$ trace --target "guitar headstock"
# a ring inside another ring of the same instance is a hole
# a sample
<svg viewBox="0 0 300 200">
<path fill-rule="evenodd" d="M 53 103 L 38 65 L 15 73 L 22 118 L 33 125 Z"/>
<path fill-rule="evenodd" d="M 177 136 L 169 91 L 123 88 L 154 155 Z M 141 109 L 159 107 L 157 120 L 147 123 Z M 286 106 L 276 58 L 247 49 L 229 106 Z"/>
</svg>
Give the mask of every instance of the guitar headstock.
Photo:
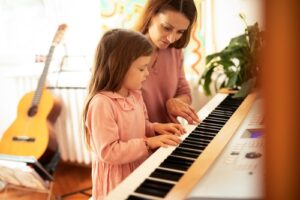
<svg viewBox="0 0 300 200">
<path fill-rule="evenodd" d="M 56 45 L 60 43 L 67 28 L 67 25 L 66 24 L 63 24 L 59 25 L 59 26 L 56 32 L 56 33 L 52 42 L 52 45 Z"/>
</svg>

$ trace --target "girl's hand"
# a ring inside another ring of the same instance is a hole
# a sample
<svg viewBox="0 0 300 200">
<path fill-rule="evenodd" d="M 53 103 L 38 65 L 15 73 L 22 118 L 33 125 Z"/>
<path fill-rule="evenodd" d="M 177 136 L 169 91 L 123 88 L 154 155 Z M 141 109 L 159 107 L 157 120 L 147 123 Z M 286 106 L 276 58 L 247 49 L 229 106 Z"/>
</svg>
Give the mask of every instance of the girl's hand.
<svg viewBox="0 0 300 200">
<path fill-rule="evenodd" d="M 171 98 L 166 102 L 166 106 L 168 114 L 173 123 L 179 123 L 179 121 L 175 118 L 178 116 L 182 117 L 182 118 L 186 119 L 189 124 L 195 124 L 200 122 L 200 120 L 197 115 L 195 110 L 188 104 L 177 98 Z"/>
<path fill-rule="evenodd" d="M 186 133 L 186 131 L 181 124 L 172 123 L 168 123 L 162 124 L 164 123 L 154 123 L 154 131 L 158 133 L 159 134 L 163 135 L 164 134 L 173 134 L 179 136 L 185 133 Z"/>
<path fill-rule="evenodd" d="M 147 144 L 151 150 L 156 149 L 160 147 L 167 147 L 169 145 L 173 146 L 177 146 L 181 141 L 180 138 L 174 135 L 168 134 L 164 134 L 166 135 L 162 135 L 146 138 L 146 140 L 145 140 Z"/>
</svg>

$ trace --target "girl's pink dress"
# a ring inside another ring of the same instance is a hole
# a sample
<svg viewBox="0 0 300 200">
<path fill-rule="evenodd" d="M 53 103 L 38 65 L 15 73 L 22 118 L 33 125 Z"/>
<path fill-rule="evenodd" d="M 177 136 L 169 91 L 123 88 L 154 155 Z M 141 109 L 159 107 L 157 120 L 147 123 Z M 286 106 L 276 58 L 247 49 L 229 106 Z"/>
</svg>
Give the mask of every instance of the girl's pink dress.
<svg viewBox="0 0 300 200">
<path fill-rule="evenodd" d="M 141 93 L 140 91 L 131 91 L 128 97 L 124 97 L 117 93 L 109 92 L 101 92 L 93 97 L 90 103 L 87 115 L 86 125 L 90 134 L 90 138 L 92 150 L 92 165 L 93 199 L 96 200 L 102 199 L 114 188 L 140 165 L 149 155 L 144 139 L 147 136 L 153 136 L 155 135 L 152 124 L 147 120 L 147 114 Z"/>
</svg>

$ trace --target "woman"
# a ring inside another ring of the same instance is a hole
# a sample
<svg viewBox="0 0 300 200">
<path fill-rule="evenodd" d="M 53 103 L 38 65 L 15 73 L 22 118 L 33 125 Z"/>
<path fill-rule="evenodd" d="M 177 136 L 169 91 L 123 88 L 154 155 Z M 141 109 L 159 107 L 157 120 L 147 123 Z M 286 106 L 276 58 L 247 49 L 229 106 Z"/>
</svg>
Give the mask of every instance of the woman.
<svg viewBox="0 0 300 200">
<path fill-rule="evenodd" d="M 191 106 L 192 101 L 190 88 L 184 74 L 183 63 L 183 55 L 182 48 L 186 47 L 189 42 L 192 28 L 196 21 L 197 15 L 196 7 L 193 0 L 149 0 L 145 6 L 144 10 L 136 26 L 136 30 L 144 34 L 149 40 L 155 48 L 152 61 L 149 68 L 149 75 L 143 86 L 142 93 L 147 108 L 150 121 L 163 123 L 170 122 L 174 122 L 179 123 L 177 117 L 179 116 L 187 120 L 189 124 L 199 123 L 199 119 L 195 111 Z"/>
</svg>

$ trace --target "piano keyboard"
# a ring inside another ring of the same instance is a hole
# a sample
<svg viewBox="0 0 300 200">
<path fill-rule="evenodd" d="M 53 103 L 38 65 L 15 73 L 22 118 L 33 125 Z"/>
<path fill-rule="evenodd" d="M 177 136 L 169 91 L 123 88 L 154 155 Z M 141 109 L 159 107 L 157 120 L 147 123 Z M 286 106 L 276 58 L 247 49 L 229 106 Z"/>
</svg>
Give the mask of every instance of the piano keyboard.
<svg viewBox="0 0 300 200">
<path fill-rule="evenodd" d="M 243 119 L 242 118 L 238 120 L 236 116 L 233 122 L 231 117 L 241 105 L 244 99 L 235 99 L 229 94 L 220 94 L 215 95 L 215 96 L 198 114 L 202 121 L 198 126 L 192 125 L 187 125 L 186 129 L 189 134 L 182 135 L 182 143 L 176 147 L 160 148 L 139 167 L 108 195 L 106 199 L 126 199 L 130 200 L 139 199 L 183 199 L 198 181 L 212 163 L 219 153 L 229 140 L 232 133 L 226 136 L 219 136 L 222 132 L 223 128 L 230 119 L 232 124 Z M 210 147 L 214 141 L 218 147 Z M 234 124 L 232 132 L 239 126 Z M 220 146 L 217 142 L 221 142 L 225 143 Z M 211 154 L 209 151 L 216 151 L 217 151 Z M 210 158 L 207 159 L 208 154 Z"/>
</svg>

